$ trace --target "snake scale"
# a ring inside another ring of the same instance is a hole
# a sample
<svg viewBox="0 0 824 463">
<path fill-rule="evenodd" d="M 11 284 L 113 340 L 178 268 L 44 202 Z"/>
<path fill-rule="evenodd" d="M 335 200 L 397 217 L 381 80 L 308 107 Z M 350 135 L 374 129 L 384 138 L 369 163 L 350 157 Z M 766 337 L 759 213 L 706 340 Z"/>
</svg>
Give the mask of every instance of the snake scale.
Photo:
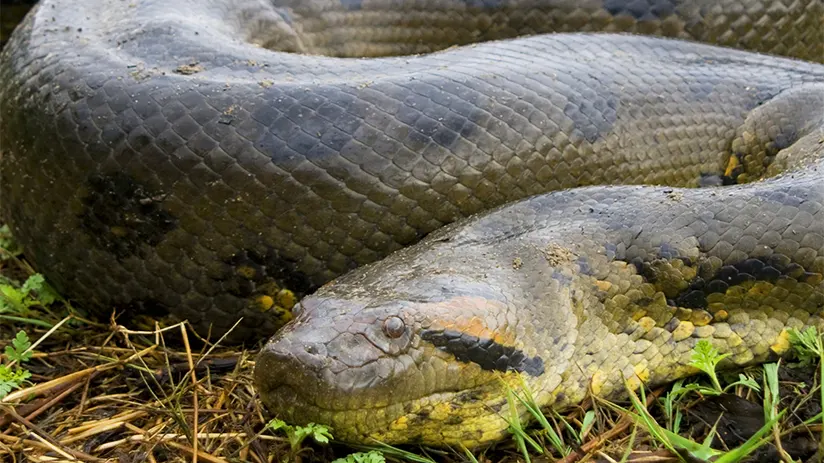
<svg viewBox="0 0 824 463">
<path fill-rule="evenodd" d="M 99 312 L 170 313 L 216 335 L 230 331 L 236 341 L 276 333 L 257 358 L 256 379 L 261 397 L 273 412 L 293 422 L 327 422 L 343 440 L 479 445 L 503 437 L 510 412 L 502 385 L 528 385 L 539 404 L 561 408 L 578 403 L 590 391 L 608 398 L 622 394 L 624 377 L 631 386 L 660 384 L 695 372 L 687 366 L 690 349 L 702 338 L 729 354 L 727 367 L 764 361 L 788 350 L 787 328 L 822 324 L 824 256 L 824 8 L 821 1 L 557 0 L 185 0 L 179 1 L 45 0 L 31 11 L 0 54 L 0 211 L 36 265 L 62 293 Z M 780 57 L 696 43 L 709 43 L 790 56 Z M 681 40 L 594 31 L 660 35 Z"/>
</svg>

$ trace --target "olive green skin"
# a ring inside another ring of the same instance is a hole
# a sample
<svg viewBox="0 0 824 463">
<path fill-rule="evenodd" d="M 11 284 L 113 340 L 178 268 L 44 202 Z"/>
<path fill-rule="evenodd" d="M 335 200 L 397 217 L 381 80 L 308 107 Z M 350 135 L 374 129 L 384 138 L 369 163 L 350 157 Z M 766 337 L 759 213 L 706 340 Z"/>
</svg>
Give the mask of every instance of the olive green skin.
<svg viewBox="0 0 824 463">
<path fill-rule="evenodd" d="M 288 422 L 329 424 L 339 439 L 359 443 L 381 442 L 478 447 L 507 437 L 513 416 L 526 421 L 532 417 L 520 404 L 512 410 L 507 387 L 523 396 L 528 390 L 537 405 L 563 411 L 592 394 L 611 400 L 626 399 L 627 388 L 655 387 L 699 372 L 690 365 L 695 345 L 704 339 L 726 357 L 719 368 L 736 368 L 776 359 L 790 350 L 790 329 L 824 328 L 824 82 L 785 91 L 751 113 L 739 139 L 772 143 L 764 134 L 793 134 L 789 145 L 770 161 L 770 174 L 785 171 L 779 176 L 748 184 L 708 189 L 689 189 L 647 186 L 592 186 L 539 195 L 445 226 L 415 245 L 338 278 L 302 300 L 296 308 L 297 317 L 270 340 L 258 356 L 255 373 L 258 392 L 269 410 Z M 447 344 L 437 333 L 452 331 Z"/>
</svg>

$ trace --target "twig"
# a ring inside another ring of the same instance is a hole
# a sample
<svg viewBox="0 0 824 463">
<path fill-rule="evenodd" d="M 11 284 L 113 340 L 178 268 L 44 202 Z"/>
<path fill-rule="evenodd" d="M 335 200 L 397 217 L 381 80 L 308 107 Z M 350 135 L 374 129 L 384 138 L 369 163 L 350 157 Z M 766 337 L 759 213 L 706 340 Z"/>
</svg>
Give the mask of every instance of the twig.
<svg viewBox="0 0 824 463">
<path fill-rule="evenodd" d="M 212 463 L 228 463 L 226 460 L 192 448 L 172 441 L 167 441 L 165 445 L 190 454 L 193 456 L 193 459 L 195 462 L 198 457 L 207 462 Z"/>
<path fill-rule="evenodd" d="M 50 444 L 59 448 L 63 447 L 60 443 L 49 434 L 33 423 L 20 415 L 11 407 L 7 405 L 0 405 L 0 407 L 17 421 L 32 431 L 32 435 L 39 440 L 45 439 Z M 83 452 L 67 448 L 62 449 L 76 459 L 93 462 L 102 462 L 103 460 Z"/>
<path fill-rule="evenodd" d="M 192 463 L 198 463 L 198 445 L 199 439 L 197 438 L 198 432 L 198 423 L 199 419 L 198 414 L 198 387 L 194 363 L 185 325 L 181 323 L 180 327 L 189 365 L 192 385 L 193 415 L 193 440 Z"/>
<path fill-rule="evenodd" d="M 613 428 L 606 432 L 594 437 L 584 444 L 578 449 L 557 462 L 558 463 L 572 463 L 576 462 L 588 454 L 599 448 L 607 442 L 625 431 L 628 427 L 634 423 L 632 419 L 625 413 L 621 419 L 617 422 Z M 660 388 L 647 395 L 646 405 L 650 406 L 667 388 Z"/>
</svg>

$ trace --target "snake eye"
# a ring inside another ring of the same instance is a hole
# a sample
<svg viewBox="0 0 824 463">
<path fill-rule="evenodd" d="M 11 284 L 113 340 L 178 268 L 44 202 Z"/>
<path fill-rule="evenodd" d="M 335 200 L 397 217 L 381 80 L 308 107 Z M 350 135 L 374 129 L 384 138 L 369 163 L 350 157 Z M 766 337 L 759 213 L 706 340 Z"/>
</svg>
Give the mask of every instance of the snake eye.
<svg viewBox="0 0 824 463">
<path fill-rule="evenodd" d="M 391 316 L 384 321 L 383 328 L 385 335 L 391 338 L 398 338 L 404 334 L 405 330 L 405 324 L 402 319 L 396 316 Z"/>
</svg>

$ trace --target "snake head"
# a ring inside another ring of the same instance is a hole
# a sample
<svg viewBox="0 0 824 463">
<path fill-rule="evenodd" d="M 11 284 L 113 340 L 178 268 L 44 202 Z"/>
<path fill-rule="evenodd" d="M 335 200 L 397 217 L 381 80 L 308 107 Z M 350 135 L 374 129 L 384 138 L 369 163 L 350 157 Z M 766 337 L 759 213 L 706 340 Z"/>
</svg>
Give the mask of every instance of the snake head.
<svg viewBox="0 0 824 463">
<path fill-rule="evenodd" d="M 350 442 L 367 443 L 419 442 L 432 445 L 461 444 L 472 446 L 502 438 L 508 426 L 505 418 L 511 418 L 507 405 L 505 384 L 520 387 L 522 378 L 537 380 L 544 376 L 544 359 L 533 350 L 526 349 L 520 336 L 528 335 L 531 328 L 515 319 L 505 295 L 489 286 L 455 277 L 440 276 L 415 279 L 409 284 L 367 293 L 355 291 L 344 284 L 324 288 L 299 303 L 296 318 L 269 341 L 258 357 L 255 374 L 260 395 L 269 410 L 288 422 L 302 424 L 312 422 L 330 425 L 336 438 Z"/>
</svg>

